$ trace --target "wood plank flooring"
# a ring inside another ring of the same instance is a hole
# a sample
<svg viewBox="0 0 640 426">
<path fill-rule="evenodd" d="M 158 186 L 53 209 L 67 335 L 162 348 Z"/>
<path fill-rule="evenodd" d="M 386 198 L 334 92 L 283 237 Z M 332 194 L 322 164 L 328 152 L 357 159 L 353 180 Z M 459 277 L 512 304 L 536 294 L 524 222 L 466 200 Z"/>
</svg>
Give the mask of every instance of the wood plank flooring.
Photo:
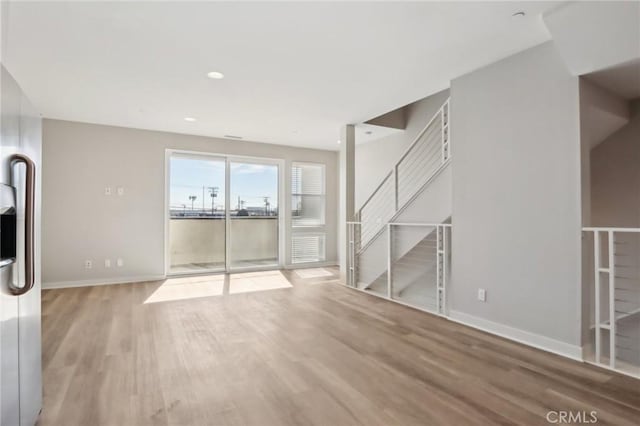
<svg viewBox="0 0 640 426">
<path fill-rule="evenodd" d="M 173 281 L 115 285 L 43 291 L 43 316 L 44 406 L 39 425 L 324 425 L 547 425 L 545 416 L 549 410 L 596 412 L 598 424 L 637 425 L 640 418 L 640 381 L 537 350 L 338 285 L 335 268 L 322 269 L 191 278 Z"/>
</svg>

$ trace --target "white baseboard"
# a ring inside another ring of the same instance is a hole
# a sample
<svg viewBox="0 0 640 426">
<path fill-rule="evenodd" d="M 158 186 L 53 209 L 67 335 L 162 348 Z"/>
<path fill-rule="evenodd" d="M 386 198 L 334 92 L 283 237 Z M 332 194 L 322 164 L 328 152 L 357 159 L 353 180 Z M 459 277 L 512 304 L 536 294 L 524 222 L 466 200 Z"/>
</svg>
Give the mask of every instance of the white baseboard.
<svg viewBox="0 0 640 426">
<path fill-rule="evenodd" d="M 339 266 L 336 261 L 329 261 L 325 262 L 306 263 L 292 264 L 284 265 L 284 269 L 288 270 L 303 269 L 317 268 L 328 267 Z"/>
<path fill-rule="evenodd" d="M 167 275 L 152 275 L 150 276 L 139 276 L 121 277 L 97 279 L 71 281 L 49 282 L 42 282 L 42 289 L 51 289 L 77 287 L 130 283 L 162 280 L 167 279 Z M 334 261 L 330 261 L 328 262 L 310 263 L 302 264 L 288 265 L 284 266 L 284 269 L 292 269 L 331 267 L 338 264 Z M 255 270 L 276 270 L 279 268 L 257 268 Z M 183 276 L 188 274 L 179 274 L 170 277 Z M 238 273 L 245 272 L 249 272 L 249 270 L 245 271 L 237 271 Z M 209 272 L 206 274 L 213 274 Z"/>
<path fill-rule="evenodd" d="M 51 282 L 42 282 L 42 289 L 54 289 L 76 287 L 78 287 L 105 285 L 142 282 L 163 280 L 166 279 L 166 275 L 154 275 L 150 276 L 119 277 L 112 278 L 94 279 L 86 280 Z"/>
<path fill-rule="evenodd" d="M 583 362 L 583 349 L 579 346 L 566 343 L 544 336 L 526 331 L 478 317 L 457 311 L 450 311 L 448 318 L 452 321 L 474 328 L 502 337 L 539 349 L 559 355 L 579 361 Z"/>
</svg>

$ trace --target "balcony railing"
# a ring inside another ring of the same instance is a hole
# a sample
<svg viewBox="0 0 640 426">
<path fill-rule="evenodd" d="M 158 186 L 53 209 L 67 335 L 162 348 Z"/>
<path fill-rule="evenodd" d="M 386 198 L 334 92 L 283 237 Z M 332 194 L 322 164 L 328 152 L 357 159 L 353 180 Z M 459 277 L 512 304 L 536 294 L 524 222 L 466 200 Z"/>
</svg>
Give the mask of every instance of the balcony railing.
<svg viewBox="0 0 640 426">
<path fill-rule="evenodd" d="M 433 179 L 448 165 L 451 159 L 450 138 L 449 130 L 450 126 L 449 100 L 447 100 L 436 113 L 408 148 L 397 163 L 363 205 L 356 215 L 357 221 L 361 222 L 361 244 L 363 249 L 372 242 L 383 230 L 386 223 L 391 222 L 420 192 Z"/>
<path fill-rule="evenodd" d="M 589 337 L 590 345 L 586 346 L 591 349 L 587 354 L 587 360 L 640 378 L 640 228 L 583 227 L 583 255 L 585 288 L 589 288 L 590 309 L 587 314 L 590 321 Z"/>
<path fill-rule="evenodd" d="M 211 216 L 207 217 L 186 217 L 171 217 L 170 222 L 170 258 L 171 272 L 177 273 L 198 270 L 221 270 L 225 269 L 226 245 L 226 225 L 224 217 Z M 230 220 L 230 232 L 229 251 L 230 263 L 232 267 L 242 267 L 278 264 L 278 216 L 232 216 Z"/>
<path fill-rule="evenodd" d="M 440 224 L 424 223 L 388 223 L 383 225 L 383 237 L 378 240 L 365 252 L 361 252 L 360 230 L 363 224 L 358 222 L 347 222 L 347 232 L 349 248 L 347 255 L 347 284 L 360 290 L 429 312 L 446 316 L 447 310 L 446 294 L 450 273 L 451 243 L 452 225 L 445 223 Z"/>
</svg>

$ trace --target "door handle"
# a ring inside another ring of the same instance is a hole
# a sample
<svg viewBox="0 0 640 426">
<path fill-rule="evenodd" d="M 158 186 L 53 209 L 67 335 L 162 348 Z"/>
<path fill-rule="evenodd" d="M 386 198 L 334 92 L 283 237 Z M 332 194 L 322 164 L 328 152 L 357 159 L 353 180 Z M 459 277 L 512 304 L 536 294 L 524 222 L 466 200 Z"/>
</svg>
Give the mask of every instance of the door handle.
<svg viewBox="0 0 640 426">
<path fill-rule="evenodd" d="M 24 163 L 26 168 L 25 185 L 25 251 L 24 255 L 25 259 L 25 283 L 23 287 L 17 287 L 10 284 L 10 289 L 13 295 L 22 295 L 29 291 L 35 284 L 35 188 L 35 180 L 36 168 L 35 164 L 28 156 L 21 154 L 13 154 L 10 159 L 12 170 L 17 164 Z"/>
</svg>

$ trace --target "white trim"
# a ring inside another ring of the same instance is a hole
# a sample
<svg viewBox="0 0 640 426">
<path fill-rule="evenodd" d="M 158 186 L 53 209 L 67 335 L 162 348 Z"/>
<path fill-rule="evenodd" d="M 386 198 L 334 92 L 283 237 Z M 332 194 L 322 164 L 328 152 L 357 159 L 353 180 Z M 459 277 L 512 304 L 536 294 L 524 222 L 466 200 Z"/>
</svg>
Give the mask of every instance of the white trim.
<svg viewBox="0 0 640 426">
<path fill-rule="evenodd" d="M 55 289 L 64 288 L 81 287 L 105 285 L 119 284 L 144 282 L 164 280 L 168 278 L 164 275 L 150 275 L 148 276 L 118 277 L 112 278 L 103 278 L 84 280 L 54 282 L 42 283 L 42 289 Z"/>
<path fill-rule="evenodd" d="M 42 283 L 42 290 L 50 290 L 60 288 L 85 287 L 91 287 L 101 285 L 123 284 L 147 282 L 152 281 L 161 281 L 173 278 L 186 277 L 197 275 L 210 275 L 225 274 L 225 270 L 217 270 L 219 271 L 205 272 L 194 274 L 181 274 L 159 275 L 145 275 L 133 277 L 99 278 L 89 280 L 69 281 L 62 281 L 47 283 Z M 295 265 L 285 265 L 283 268 L 278 266 L 263 268 L 258 267 L 254 268 L 247 268 L 243 270 L 231 272 L 231 274 L 240 274 L 244 272 L 272 271 L 301 269 L 322 268 L 333 266 L 338 266 L 338 262 L 334 261 L 326 262 L 306 263 Z"/>
<path fill-rule="evenodd" d="M 542 350 L 549 352 L 582 362 L 584 361 L 581 347 L 563 342 L 541 335 L 526 331 L 461 312 L 451 310 L 448 319 L 452 321 L 502 337 Z"/>
<path fill-rule="evenodd" d="M 392 225 L 403 226 L 426 227 L 452 227 L 452 224 L 448 223 L 430 223 L 426 222 L 422 223 L 413 223 L 393 222 L 388 222 L 385 224 Z M 352 225 L 360 225 L 364 222 L 357 222 L 349 221 L 345 224 Z"/>
<path fill-rule="evenodd" d="M 170 232 L 170 164 L 172 153 L 168 148 L 165 152 L 165 158 L 164 181 L 165 188 L 164 193 L 164 225 L 163 229 L 164 235 L 163 234 L 164 248 L 164 271 L 166 276 L 169 272 L 170 266 L 170 248 L 169 244 Z"/>
<path fill-rule="evenodd" d="M 310 262 L 306 263 L 288 264 L 284 266 L 285 271 L 286 270 L 306 269 L 317 268 L 339 266 L 338 261 L 326 261 L 322 262 Z"/>
<path fill-rule="evenodd" d="M 617 367 L 613 368 L 608 365 L 604 363 L 598 363 L 594 361 L 588 360 L 583 361 L 588 364 L 593 365 L 597 367 L 603 368 L 611 372 L 620 374 L 637 379 L 640 379 L 640 373 L 636 374 L 632 372 L 625 370 L 623 366 L 620 366 L 620 364 L 626 364 L 620 361 L 616 361 Z"/>
<path fill-rule="evenodd" d="M 224 270 L 204 272 L 193 274 L 178 273 L 167 275 L 154 275 L 144 276 L 122 277 L 95 279 L 86 280 L 68 281 L 42 283 L 42 290 L 81 287 L 120 284 L 159 281 L 168 279 L 198 275 L 207 275 L 226 274 Z M 328 267 L 338 266 L 337 261 L 322 262 L 290 265 L 286 265 L 283 267 L 248 268 L 245 270 L 230 272 L 233 274 L 246 272 L 287 270 L 304 269 Z"/>
<path fill-rule="evenodd" d="M 223 272 L 228 273 L 278 269 L 284 268 L 286 263 L 285 257 L 286 253 L 286 209 L 281 208 L 286 199 L 285 174 L 287 160 L 281 158 L 259 157 L 186 150 L 167 148 L 165 152 L 165 179 L 164 204 L 165 208 L 164 217 L 164 266 L 165 276 L 190 275 L 186 273 L 170 273 L 170 186 L 171 180 L 170 171 L 171 157 L 178 156 L 198 160 L 212 159 L 224 162 L 225 166 L 225 265 L 223 269 L 214 269 L 201 272 L 206 273 L 214 273 Z M 262 164 L 272 165 L 278 168 L 277 194 L 278 198 L 278 260 L 277 264 L 267 266 L 245 267 L 232 267 L 230 255 L 231 251 L 231 240 L 230 235 L 231 219 L 230 212 L 231 200 L 230 196 L 231 190 L 231 162 L 239 163 Z M 319 163 L 324 167 L 324 163 Z"/>
<path fill-rule="evenodd" d="M 348 286 L 345 282 L 341 281 L 339 283 L 349 289 L 388 301 L 397 304 L 413 309 L 423 312 L 427 314 L 433 315 L 438 317 L 447 318 L 445 315 L 440 314 L 436 311 L 431 310 L 396 299 L 391 298 L 386 295 L 381 294 L 370 291 L 360 288 L 356 286 Z"/>
<path fill-rule="evenodd" d="M 449 315 L 441 315 L 436 312 L 431 311 L 396 300 L 390 299 L 386 296 L 366 291 L 357 287 L 353 287 L 340 283 L 347 288 L 365 294 L 389 301 L 430 314 L 444 318 L 450 321 L 508 339 L 524 345 L 562 356 L 576 361 L 593 363 L 586 360 L 583 353 L 584 348 L 563 342 L 544 336 L 511 327 L 457 311 L 449 311 Z M 592 363 L 608 369 L 612 371 L 622 372 L 618 370 L 613 370 L 605 365 Z M 632 374 L 621 372 L 625 374 L 633 376 Z"/>
<path fill-rule="evenodd" d="M 268 157 L 264 157 L 252 155 L 253 156 L 238 155 L 226 153 L 221 153 L 205 151 L 183 150 L 184 149 L 167 148 L 166 150 L 173 154 L 181 154 L 187 156 L 192 156 L 195 158 L 201 158 L 202 156 L 217 157 L 223 159 L 227 157 L 232 157 L 241 161 L 249 161 L 253 159 L 259 162 L 263 160 L 276 162 L 284 160 L 282 158 Z"/>
<path fill-rule="evenodd" d="M 224 268 L 224 272 L 228 272 L 230 270 L 231 246 L 231 213 L 230 215 L 231 207 L 231 194 L 230 190 L 231 186 L 230 178 L 231 174 L 231 161 L 229 157 L 224 157 L 225 167 L 225 183 L 224 181 L 225 189 L 225 228 L 224 243 L 225 253 L 224 262 L 225 260 Z M 240 206 L 238 206 L 238 210 L 240 210 Z"/>
<path fill-rule="evenodd" d="M 613 227 L 583 227 L 582 229 L 583 231 L 594 232 L 600 232 L 598 231 L 607 232 L 619 232 L 636 233 L 640 233 L 640 228 L 633 228 Z"/>
</svg>

